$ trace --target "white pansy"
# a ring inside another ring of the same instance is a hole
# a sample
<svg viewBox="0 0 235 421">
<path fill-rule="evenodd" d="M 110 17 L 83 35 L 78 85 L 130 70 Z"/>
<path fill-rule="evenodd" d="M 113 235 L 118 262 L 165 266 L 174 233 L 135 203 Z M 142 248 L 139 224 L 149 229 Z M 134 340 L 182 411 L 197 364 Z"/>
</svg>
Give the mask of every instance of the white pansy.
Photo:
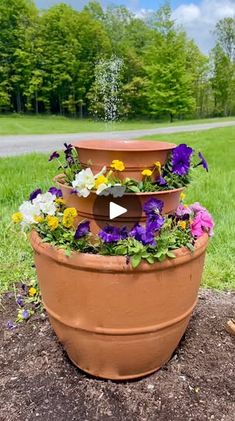
<svg viewBox="0 0 235 421">
<path fill-rule="evenodd" d="M 22 204 L 19 208 L 19 212 L 21 213 L 23 217 L 23 221 L 21 223 L 22 227 L 25 227 L 26 225 L 34 223 L 34 217 L 38 216 L 42 213 L 38 204 L 34 204 L 29 201 L 26 201 L 22 203 Z"/>
<path fill-rule="evenodd" d="M 82 170 L 77 174 L 76 173 L 75 179 L 72 183 L 73 188 L 76 189 L 79 196 L 86 197 L 90 194 L 90 190 L 94 187 L 95 181 L 95 177 L 92 172 L 91 168 L 86 168 L 88 169 Z"/>
<path fill-rule="evenodd" d="M 39 206 L 40 210 L 45 214 L 53 216 L 55 213 L 57 208 L 55 202 L 56 196 L 49 192 L 47 192 L 43 194 L 38 194 L 37 196 L 32 202 L 33 205 Z"/>
<path fill-rule="evenodd" d="M 104 166 L 99 173 L 98 173 L 94 176 L 96 180 L 98 178 L 99 176 L 104 175 L 104 174 L 106 171 L 106 166 Z"/>
</svg>

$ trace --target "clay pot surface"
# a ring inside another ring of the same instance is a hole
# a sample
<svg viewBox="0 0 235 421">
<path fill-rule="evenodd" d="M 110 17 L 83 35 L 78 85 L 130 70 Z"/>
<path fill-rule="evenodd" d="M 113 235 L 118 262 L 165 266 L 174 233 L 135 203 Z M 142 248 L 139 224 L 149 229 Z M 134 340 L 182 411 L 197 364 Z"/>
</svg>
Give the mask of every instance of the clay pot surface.
<svg viewBox="0 0 235 421">
<path fill-rule="evenodd" d="M 109 169 L 113 160 L 119 160 L 124 162 L 125 166 L 125 170 L 117 173 L 121 179 L 128 177 L 140 181 L 142 177 L 141 173 L 144 168 L 154 169 L 154 163 L 159 161 L 163 166 L 167 160 L 168 155 L 176 146 L 175 144 L 164 142 L 155 141 L 113 140 L 81 140 L 73 144 L 78 153 L 81 164 L 83 168 L 90 167 L 95 175 L 97 173 L 105 166 Z M 155 170 L 155 176 L 158 174 Z"/>
<path fill-rule="evenodd" d="M 80 197 L 76 194 L 71 194 L 73 188 L 63 183 L 63 176 L 62 174 L 55 177 L 54 180 L 62 191 L 63 197 L 68 207 L 76 207 L 78 214 L 78 222 L 87 219 L 91 221 L 90 227 L 92 232 L 96 234 L 104 225 L 110 224 L 116 226 L 126 226 L 131 229 L 136 223 L 143 223 L 146 221 L 146 217 L 143 208 L 145 202 L 151 198 L 155 198 L 163 201 L 164 205 L 163 210 L 163 214 L 169 214 L 174 212 L 180 203 L 180 195 L 184 189 L 184 187 L 172 190 L 156 192 L 138 193 L 125 193 L 122 197 L 114 198 L 111 196 L 98 196 L 93 190 L 87 198 Z M 112 201 L 128 210 L 128 212 L 117 218 L 111 221 L 109 219 L 109 202 Z"/>
<path fill-rule="evenodd" d="M 165 364 L 170 358 L 186 329 L 192 312 L 196 304 L 208 238 L 206 234 L 196 241 L 195 250 L 192 254 L 186 247 L 175 250 L 176 258 L 152 265 L 144 263 L 134 270 L 123 256 L 107 256 L 73 253 L 70 257 L 66 257 L 65 252 L 41 241 L 37 233 L 33 232 L 30 237 L 35 254 L 36 267 L 44 304 L 55 332 L 67 352 L 70 359 L 81 369 L 95 376 L 110 379 L 127 379 L 139 377 L 155 371 Z"/>
</svg>

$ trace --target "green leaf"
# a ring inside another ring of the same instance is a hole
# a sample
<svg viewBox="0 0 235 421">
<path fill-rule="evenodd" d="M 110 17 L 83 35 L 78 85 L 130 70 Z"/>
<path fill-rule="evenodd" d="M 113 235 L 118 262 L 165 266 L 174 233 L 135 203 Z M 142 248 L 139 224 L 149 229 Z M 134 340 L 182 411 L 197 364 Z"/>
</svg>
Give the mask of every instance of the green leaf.
<svg viewBox="0 0 235 421">
<path fill-rule="evenodd" d="M 131 263 L 133 267 L 134 268 L 135 268 L 140 264 L 142 256 L 139 254 L 137 254 L 131 257 Z"/>
<path fill-rule="evenodd" d="M 176 258 L 175 254 L 172 252 L 168 250 L 166 254 L 168 256 L 166 257 L 172 258 Z"/>
</svg>

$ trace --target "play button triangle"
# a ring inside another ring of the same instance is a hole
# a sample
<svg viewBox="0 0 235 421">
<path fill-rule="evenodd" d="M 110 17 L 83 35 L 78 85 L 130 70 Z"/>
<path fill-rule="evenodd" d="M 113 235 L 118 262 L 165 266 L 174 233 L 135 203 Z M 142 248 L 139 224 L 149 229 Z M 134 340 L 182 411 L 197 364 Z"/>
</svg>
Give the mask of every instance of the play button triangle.
<svg viewBox="0 0 235 421">
<path fill-rule="evenodd" d="M 127 212 L 127 209 L 113 202 L 110 202 L 109 205 L 109 219 L 112 220 Z"/>
</svg>

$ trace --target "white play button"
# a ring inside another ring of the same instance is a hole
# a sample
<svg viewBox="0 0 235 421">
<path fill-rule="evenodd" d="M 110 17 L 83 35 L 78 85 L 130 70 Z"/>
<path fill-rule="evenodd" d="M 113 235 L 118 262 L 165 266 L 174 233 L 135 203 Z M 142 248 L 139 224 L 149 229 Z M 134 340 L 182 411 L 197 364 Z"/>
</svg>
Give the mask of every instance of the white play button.
<svg viewBox="0 0 235 421">
<path fill-rule="evenodd" d="M 109 219 L 112 220 L 123 214 L 127 212 L 127 209 L 113 202 L 110 202 L 109 205 Z"/>
</svg>

